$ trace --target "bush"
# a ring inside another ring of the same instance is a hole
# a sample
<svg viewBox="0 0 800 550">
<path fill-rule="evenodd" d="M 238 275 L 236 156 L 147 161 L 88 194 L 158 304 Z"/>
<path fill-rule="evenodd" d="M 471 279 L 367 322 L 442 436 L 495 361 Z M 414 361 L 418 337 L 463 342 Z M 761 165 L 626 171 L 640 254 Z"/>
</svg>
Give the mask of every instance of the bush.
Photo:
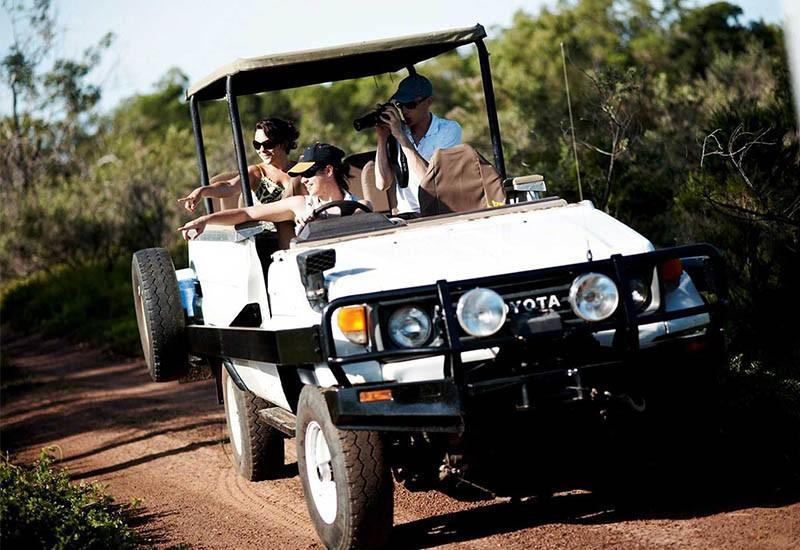
<svg viewBox="0 0 800 550">
<path fill-rule="evenodd" d="M 130 267 L 129 258 L 117 260 L 112 266 L 95 263 L 74 267 L 61 267 L 48 271 L 44 271 L 8 284 L 0 296 L 0 309 L 4 322 L 8 322 L 13 329 L 26 332 L 33 331 L 110 345 L 115 351 L 126 354 L 139 354 L 139 341 L 130 283 Z"/>
<path fill-rule="evenodd" d="M 130 264 L 132 257 L 125 253 L 111 264 L 94 262 L 73 266 L 63 265 L 11 281 L 0 287 L 0 318 L 13 329 L 22 332 L 38 332 L 46 336 L 61 336 L 80 341 L 106 345 L 116 352 L 127 355 L 140 355 L 141 350 L 132 296 Z M 188 249 L 183 244 L 170 251 L 176 268 L 185 267 L 188 263 Z"/>
<path fill-rule="evenodd" d="M 71 484 L 65 470 L 57 470 L 52 467 L 53 459 L 42 450 L 39 460 L 30 468 L 13 465 L 5 456 L 0 463 L 0 539 L 6 548 L 52 548 L 56 549 L 135 548 L 139 545 L 138 534 L 127 525 L 124 510 L 113 504 L 113 499 L 105 493 L 99 484 Z"/>
</svg>

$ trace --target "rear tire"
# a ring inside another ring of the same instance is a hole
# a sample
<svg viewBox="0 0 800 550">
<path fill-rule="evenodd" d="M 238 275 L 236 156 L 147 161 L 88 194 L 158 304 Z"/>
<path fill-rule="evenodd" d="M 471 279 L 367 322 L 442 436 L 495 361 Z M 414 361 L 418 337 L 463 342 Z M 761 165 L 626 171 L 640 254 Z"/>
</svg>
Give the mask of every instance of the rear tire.
<svg viewBox="0 0 800 550">
<path fill-rule="evenodd" d="M 284 437 L 278 430 L 270 426 L 259 417 L 258 410 L 270 407 L 270 403 L 250 393 L 240 390 L 234 383 L 224 366 L 222 372 L 222 382 L 226 419 L 229 432 L 235 470 L 244 478 L 251 481 L 258 481 L 279 477 L 284 469 Z"/>
<path fill-rule="evenodd" d="M 298 468 L 309 512 L 316 531 L 326 548 L 347 549 L 381 547 L 388 542 L 393 522 L 393 483 L 382 439 L 378 432 L 339 430 L 332 422 L 324 396 L 319 388 L 306 385 L 300 393 L 296 429 Z"/>
<path fill-rule="evenodd" d="M 188 367 L 188 356 L 185 332 L 185 318 L 181 303 L 174 266 L 169 254 L 164 248 L 151 248 L 138 251 L 132 257 L 132 287 L 138 327 L 144 356 L 152 380 L 159 382 L 175 380 L 186 374 Z"/>
</svg>

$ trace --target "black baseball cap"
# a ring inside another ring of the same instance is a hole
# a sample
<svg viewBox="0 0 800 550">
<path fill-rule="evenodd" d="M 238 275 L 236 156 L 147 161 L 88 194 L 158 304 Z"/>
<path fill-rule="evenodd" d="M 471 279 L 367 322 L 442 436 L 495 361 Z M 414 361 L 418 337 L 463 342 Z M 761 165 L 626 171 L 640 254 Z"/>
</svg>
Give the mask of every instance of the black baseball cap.
<svg viewBox="0 0 800 550">
<path fill-rule="evenodd" d="M 341 161 L 345 154 L 341 149 L 329 144 L 317 142 L 305 148 L 298 161 L 288 172 L 289 175 L 296 176 L 301 174 L 314 167 L 320 168 L 328 164 L 336 166 L 340 165 Z"/>
</svg>

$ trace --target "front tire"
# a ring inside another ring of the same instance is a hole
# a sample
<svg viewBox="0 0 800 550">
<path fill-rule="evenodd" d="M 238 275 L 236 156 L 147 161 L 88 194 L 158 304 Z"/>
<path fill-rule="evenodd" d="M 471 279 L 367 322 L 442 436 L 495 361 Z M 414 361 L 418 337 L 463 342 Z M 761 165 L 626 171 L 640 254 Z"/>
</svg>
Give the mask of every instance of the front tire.
<svg viewBox="0 0 800 550">
<path fill-rule="evenodd" d="M 284 438 L 280 432 L 262 420 L 258 414 L 258 410 L 270 407 L 269 403 L 251 393 L 240 390 L 235 384 L 224 366 L 222 376 L 223 397 L 235 471 L 244 478 L 251 481 L 258 481 L 279 477 L 284 470 Z"/>
<path fill-rule="evenodd" d="M 327 548 L 344 549 L 381 547 L 387 543 L 393 522 L 393 483 L 382 439 L 378 432 L 340 430 L 333 424 L 322 391 L 317 387 L 305 386 L 300 394 L 296 428 L 298 468 L 310 515 L 318 535 Z"/>
<path fill-rule="evenodd" d="M 185 318 L 181 303 L 174 266 L 169 253 L 164 248 L 151 248 L 138 251 L 133 255 L 131 268 L 133 295 L 138 327 L 143 351 L 150 376 L 155 383 L 175 380 L 186 374 L 188 367 L 188 355 L 185 331 Z"/>
</svg>

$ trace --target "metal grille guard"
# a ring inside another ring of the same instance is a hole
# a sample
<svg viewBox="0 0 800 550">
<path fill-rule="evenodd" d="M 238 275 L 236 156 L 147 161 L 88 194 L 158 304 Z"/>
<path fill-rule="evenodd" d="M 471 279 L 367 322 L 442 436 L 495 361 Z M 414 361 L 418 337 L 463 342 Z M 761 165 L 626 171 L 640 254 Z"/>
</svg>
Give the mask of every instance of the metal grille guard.
<svg viewBox="0 0 800 550">
<path fill-rule="evenodd" d="M 341 387 L 352 387 L 342 367 L 351 363 L 379 360 L 406 360 L 426 356 L 445 355 L 445 377 L 460 385 L 461 381 L 461 352 L 500 346 L 516 340 L 514 336 L 486 337 L 463 342 L 451 297 L 476 287 L 493 287 L 533 281 L 559 275 L 574 275 L 594 271 L 598 271 L 609 275 L 621 289 L 628 289 L 629 272 L 646 268 L 650 269 L 667 260 L 697 257 L 707 257 L 713 264 L 714 286 L 718 301 L 671 312 L 664 311 L 663 301 L 655 312 L 636 313 L 630 292 L 622 292 L 622 307 L 608 320 L 571 326 L 563 330 L 591 333 L 612 329 L 622 332 L 626 336 L 621 354 L 629 355 L 639 350 L 639 325 L 664 321 L 706 313 L 710 315 L 712 329 L 721 329 L 721 310 L 726 304 L 727 288 L 721 255 L 716 248 L 708 244 L 697 244 L 662 249 L 630 256 L 612 255 L 610 259 L 452 282 L 440 280 L 436 284 L 403 289 L 350 296 L 333 300 L 324 307 L 320 330 L 323 355 Z M 332 316 L 335 311 L 344 306 L 358 304 L 372 304 L 399 300 L 434 300 L 439 304 L 443 326 L 443 345 L 410 349 L 394 349 L 344 356 L 337 355 L 332 329 Z"/>
</svg>

